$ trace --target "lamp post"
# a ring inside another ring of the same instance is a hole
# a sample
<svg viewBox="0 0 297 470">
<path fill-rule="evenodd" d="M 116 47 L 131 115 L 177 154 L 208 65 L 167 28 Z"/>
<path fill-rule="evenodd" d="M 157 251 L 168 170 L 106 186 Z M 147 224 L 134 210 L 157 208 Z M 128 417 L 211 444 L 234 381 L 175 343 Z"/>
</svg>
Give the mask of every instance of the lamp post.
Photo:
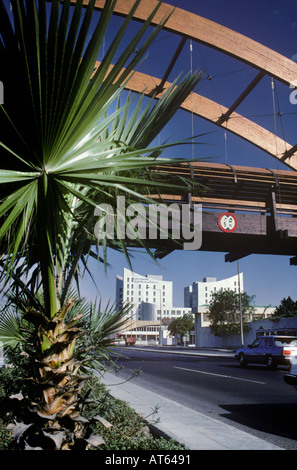
<svg viewBox="0 0 297 470">
<path fill-rule="evenodd" d="M 160 295 L 160 321 L 159 338 L 159 344 L 162 348 L 163 344 L 163 338 L 162 321 L 162 299 L 161 290 L 158 288 L 155 289 L 158 290 Z"/>
<path fill-rule="evenodd" d="M 240 281 L 239 266 L 239 262 L 237 259 L 238 280 L 239 298 L 240 317 L 240 322 L 241 340 L 241 345 L 244 346 L 244 342 L 243 325 L 242 306 L 241 303 L 241 288 Z"/>
<path fill-rule="evenodd" d="M 159 293 L 160 297 L 160 320 L 159 337 L 159 345 L 162 346 L 163 344 L 162 345 L 163 340 L 162 335 L 162 300 L 161 289 L 160 289 L 156 287 L 153 288 L 153 287 L 148 286 L 146 287 L 155 291 L 156 289 Z"/>
</svg>

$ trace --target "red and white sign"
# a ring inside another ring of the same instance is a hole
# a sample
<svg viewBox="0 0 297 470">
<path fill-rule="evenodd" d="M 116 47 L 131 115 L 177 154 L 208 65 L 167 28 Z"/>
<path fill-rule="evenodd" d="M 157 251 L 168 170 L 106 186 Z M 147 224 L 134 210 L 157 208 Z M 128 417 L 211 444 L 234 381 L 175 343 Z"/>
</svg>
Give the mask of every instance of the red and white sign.
<svg viewBox="0 0 297 470">
<path fill-rule="evenodd" d="M 226 213 L 221 214 L 218 220 L 219 228 L 225 232 L 230 233 L 236 230 L 237 226 L 237 220 L 234 214 L 226 212 Z"/>
</svg>

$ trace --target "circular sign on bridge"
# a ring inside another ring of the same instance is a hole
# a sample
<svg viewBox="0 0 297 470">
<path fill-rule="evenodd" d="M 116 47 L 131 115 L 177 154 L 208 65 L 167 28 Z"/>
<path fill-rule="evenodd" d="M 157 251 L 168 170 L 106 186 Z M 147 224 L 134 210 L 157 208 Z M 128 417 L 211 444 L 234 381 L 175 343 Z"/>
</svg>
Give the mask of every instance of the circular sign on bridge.
<svg viewBox="0 0 297 470">
<path fill-rule="evenodd" d="M 225 232 L 230 233 L 234 231 L 237 227 L 237 220 L 233 213 L 224 212 L 226 213 L 221 214 L 218 220 L 219 228 Z"/>
</svg>

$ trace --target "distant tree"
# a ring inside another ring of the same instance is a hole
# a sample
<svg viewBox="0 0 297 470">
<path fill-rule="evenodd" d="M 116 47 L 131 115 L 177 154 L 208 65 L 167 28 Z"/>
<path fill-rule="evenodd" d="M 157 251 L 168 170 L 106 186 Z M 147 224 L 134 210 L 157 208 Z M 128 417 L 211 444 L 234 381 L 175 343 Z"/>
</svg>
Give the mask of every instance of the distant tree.
<svg viewBox="0 0 297 470">
<path fill-rule="evenodd" d="M 209 306 L 209 314 L 211 332 L 216 336 L 223 336 L 231 334 L 240 334 L 240 300 L 244 326 L 246 326 L 245 317 L 254 313 L 254 308 L 252 304 L 254 297 L 242 292 L 239 297 L 239 294 L 233 291 L 226 291 L 220 290 L 220 291 L 213 293 Z"/>
<path fill-rule="evenodd" d="M 274 318 L 288 317 L 292 317 L 297 316 L 297 301 L 293 301 L 291 297 L 290 296 L 286 298 L 283 298 L 279 306 L 277 307 L 272 316 Z"/>
<path fill-rule="evenodd" d="M 194 329 L 194 320 L 192 314 L 186 314 L 182 317 L 178 318 L 171 321 L 168 327 L 171 336 L 174 336 L 178 335 L 179 339 L 178 343 L 182 344 L 183 340 L 183 337 L 190 331 Z"/>
</svg>

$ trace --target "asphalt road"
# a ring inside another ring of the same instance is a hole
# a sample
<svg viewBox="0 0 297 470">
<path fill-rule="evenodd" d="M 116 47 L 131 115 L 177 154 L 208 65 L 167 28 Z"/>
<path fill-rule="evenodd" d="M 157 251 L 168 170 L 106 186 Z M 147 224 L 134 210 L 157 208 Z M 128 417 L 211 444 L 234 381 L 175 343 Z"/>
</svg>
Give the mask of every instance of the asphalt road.
<svg viewBox="0 0 297 470">
<path fill-rule="evenodd" d="M 268 370 L 265 366 L 255 365 L 249 365 L 247 369 L 241 369 L 236 361 L 231 356 L 226 358 L 187 356 L 123 348 L 118 350 L 125 356 L 118 358 L 118 364 L 123 366 L 119 374 L 121 378 L 128 378 L 135 370 L 140 369 L 140 375 L 133 379 L 136 384 L 148 389 L 193 409 L 206 414 L 259 437 L 288 450 L 297 450 L 297 391 L 283 381 L 283 376 L 287 371 L 287 367 L 280 367 L 274 371 Z"/>
</svg>

